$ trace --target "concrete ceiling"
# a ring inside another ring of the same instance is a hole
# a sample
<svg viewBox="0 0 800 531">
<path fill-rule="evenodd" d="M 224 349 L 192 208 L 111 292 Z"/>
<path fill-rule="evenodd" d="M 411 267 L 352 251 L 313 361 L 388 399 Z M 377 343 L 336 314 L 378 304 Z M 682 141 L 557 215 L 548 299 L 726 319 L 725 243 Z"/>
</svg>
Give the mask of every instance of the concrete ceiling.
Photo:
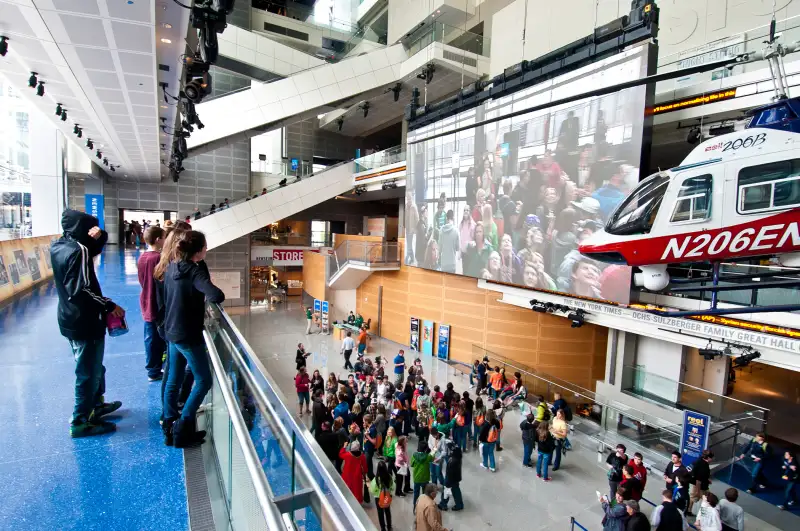
<svg viewBox="0 0 800 531">
<path fill-rule="evenodd" d="M 158 83 L 167 82 L 172 96 L 178 92 L 181 56 L 184 52 L 190 11 L 166 0 L 0 0 L 0 34 L 9 36 L 9 52 L 0 61 L 0 71 L 23 97 L 48 116 L 61 131 L 108 171 L 85 145 L 89 137 L 111 164 L 120 168 L 112 177 L 143 181 L 160 181 L 164 172 L 160 159 L 168 157 L 173 137 L 160 133 L 160 117 L 164 117 L 170 130 L 175 121 L 176 107 L 173 100 L 166 103 Z M 31 71 L 37 72 L 39 80 L 45 82 L 45 97 L 39 97 L 27 85 Z M 67 110 L 68 118 L 65 122 L 54 114 L 57 102 Z M 76 123 L 84 130 L 81 140 L 72 133 Z M 167 151 L 161 152 L 160 144 L 166 144 Z"/>
<path fill-rule="evenodd" d="M 326 130 L 353 137 L 360 136 L 367 136 L 372 133 L 402 120 L 405 107 L 410 101 L 412 88 L 417 87 L 420 91 L 420 103 L 425 103 L 425 95 L 427 86 L 427 103 L 433 103 L 453 94 L 462 87 L 462 78 L 464 85 L 474 81 L 474 77 L 462 76 L 462 72 L 456 72 L 438 64 L 431 84 L 425 85 L 425 81 L 416 77 L 416 73 L 405 78 L 402 82 L 402 88 L 398 102 L 394 102 L 394 93 L 389 90 L 394 84 L 387 86 L 386 91 L 368 99 L 362 100 L 348 107 L 343 107 L 326 114 L 321 120 L 321 128 Z M 328 118 L 340 115 L 345 110 L 342 130 L 338 132 L 338 125 L 335 119 L 327 123 Z M 368 101 L 370 105 L 368 116 L 363 118 L 363 110 L 359 108 L 363 101 Z"/>
</svg>

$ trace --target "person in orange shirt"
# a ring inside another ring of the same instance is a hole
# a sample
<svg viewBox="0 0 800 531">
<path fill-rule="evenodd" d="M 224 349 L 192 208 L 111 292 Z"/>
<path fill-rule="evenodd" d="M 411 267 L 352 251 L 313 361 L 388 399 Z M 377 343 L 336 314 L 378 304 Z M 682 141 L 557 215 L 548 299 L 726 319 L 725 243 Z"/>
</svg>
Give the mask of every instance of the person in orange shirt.
<svg viewBox="0 0 800 531">
<path fill-rule="evenodd" d="M 362 326 L 361 330 L 358 337 L 358 357 L 359 359 L 363 357 L 366 351 L 367 345 L 367 335 L 366 328 Z"/>
<path fill-rule="evenodd" d="M 499 395 L 505 384 L 506 378 L 505 379 L 504 369 L 501 370 L 499 366 L 495 366 L 494 373 L 490 378 L 490 396 L 495 399 L 499 397 Z"/>
</svg>

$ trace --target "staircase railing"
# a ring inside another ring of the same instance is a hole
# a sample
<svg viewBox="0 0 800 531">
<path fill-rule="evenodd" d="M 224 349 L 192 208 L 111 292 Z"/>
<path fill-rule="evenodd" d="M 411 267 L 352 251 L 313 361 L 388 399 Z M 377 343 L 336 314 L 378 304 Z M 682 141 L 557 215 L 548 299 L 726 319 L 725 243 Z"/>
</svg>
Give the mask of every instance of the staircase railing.
<svg viewBox="0 0 800 531">
<path fill-rule="evenodd" d="M 348 263 L 366 266 L 379 265 L 400 264 L 400 248 L 398 243 L 374 242 L 370 242 L 351 240 L 346 240 L 339 245 L 329 257 L 329 281 Z"/>
</svg>

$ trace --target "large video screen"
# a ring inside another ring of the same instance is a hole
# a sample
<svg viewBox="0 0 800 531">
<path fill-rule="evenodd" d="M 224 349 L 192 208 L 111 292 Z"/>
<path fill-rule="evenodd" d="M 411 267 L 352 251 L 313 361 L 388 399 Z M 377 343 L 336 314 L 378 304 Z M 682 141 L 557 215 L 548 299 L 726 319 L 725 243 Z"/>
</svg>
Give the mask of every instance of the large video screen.
<svg viewBox="0 0 800 531">
<path fill-rule="evenodd" d="M 505 118 L 508 114 L 648 75 L 648 45 L 643 45 L 535 86 L 410 132 L 407 145 L 406 240 L 405 263 L 411 266 L 622 303 L 629 303 L 631 271 L 628 266 L 606 265 L 584 257 L 577 250 L 579 242 L 604 226 L 607 217 L 638 182 L 643 149 L 649 149 L 649 119 L 644 116 L 650 92 L 643 86 Z M 425 140 L 434 135 L 485 121 L 490 122 L 458 132 Z"/>
</svg>

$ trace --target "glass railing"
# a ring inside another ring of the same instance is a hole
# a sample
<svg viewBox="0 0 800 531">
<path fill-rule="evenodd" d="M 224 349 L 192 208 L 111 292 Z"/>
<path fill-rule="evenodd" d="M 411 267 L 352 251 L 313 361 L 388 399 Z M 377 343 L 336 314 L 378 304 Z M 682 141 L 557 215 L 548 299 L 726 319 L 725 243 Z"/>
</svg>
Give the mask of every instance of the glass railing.
<svg viewBox="0 0 800 531">
<path fill-rule="evenodd" d="M 452 26 L 437 22 L 435 22 L 419 30 L 419 33 L 411 36 L 410 41 L 407 45 L 409 49 L 409 56 L 412 56 L 424 49 L 432 43 L 440 43 L 468 52 L 486 57 L 490 57 L 490 39 L 480 35 Z"/>
<path fill-rule="evenodd" d="M 666 420 L 598 396 L 595 392 L 575 384 L 542 372 L 525 364 L 490 351 L 477 345 L 472 345 L 473 358 L 481 360 L 487 357 L 492 368 L 497 366 L 504 368 L 509 378 L 515 372 L 520 372 L 528 392 L 528 400 L 532 402 L 537 395 L 543 396 L 548 403 L 552 403 L 556 392 L 569 403 L 574 415 L 575 429 L 591 437 L 603 445 L 613 448 L 618 442 L 624 442 L 628 446 L 629 452 L 639 451 L 645 456 L 645 460 L 657 468 L 665 466 L 669 462 L 671 452 L 680 446 L 680 427 Z M 469 372 L 470 367 L 462 364 L 460 370 Z"/>
<path fill-rule="evenodd" d="M 355 166 L 355 173 L 358 173 L 371 170 L 406 160 L 406 155 L 405 146 L 395 146 L 385 150 L 368 155 L 354 160 Z"/>
<path fill-rule="evenodd" d="M 764 47 L 764 41 L 768 39 L 770 30 L 769 23 L 744 32 L 711 42 L 699 48 L 659 57 L 657 69 L 658 73 L 672 72 L 700 64 L 710 63 L 725 58 L 732 58 L 741 53 L 761 51 Z M 656 88 L 656 94 L 698 83 L 765 69 L 767 65 L 762 61 L 739 65 L 730 70 L 721 68 L 709 75 L 696 75 L 686 79 L 677 78 L 657 83 Z M 784 45 L 800 40 L 800 16 L 795 16 L 778 21 L 776 25 L 776 33 L 780 34 L 779 42 Z M 800 59 L 800 54 L 788 54 L 785 60 L 790 61 Z"/>
<path fill-rule="evenodd" d="M 773 265 L 763 265 L 756 263 L 721 263 L 719 271 L 720 277 L 719 286 L 735 286 L 745 284 L 751 284 L 741 289 L 718 292 L 717 301 L 723 303 L 746 306 L 769 306 L 795 304 L 800 296 L 800 286 L 758 288 L 757 283 L 769 282 L 792 281 L 796 280 L 797 269 Z M 660 294 L 710 302 L 713 292 L 702 288 L 713 286 L 713 272 L 710 264 L 695 264 L 691 266 L 678 266 L 668 268 L 672 284 Z M 698 287 L 690 291 L 670 291 L 676 286 Z M 634 288 L 644 292 L 642 288 Z"/>
<path fill-rule="evenodd" d="M 353 161 L 344 161 L 334 165 L 325 167 L 324 169 L 305 175 L 298 175 L 292 174 L 286 175 L 283 184 L 279 183 L 268 186 L 265 191 L 230 202 L 228 206 L 224 208 L 218 208 L 213 211 L 209 210 L 201 211 L 201 217 L 206 217 L 220 212 L 237 205 L 277 190 L 301 181 L 301 180 L 316 176 L 345 164 Z M 192 219 L 195 219 L 192 213 Z"/>
<path fill-rule="evenodd" d="M 398 243 L 374 242 L 351 240 L 346 240 L 337 247 L 329 257 L 328 280 L 332 278 L 348 263 L 358 264 L 363 266 L 400 264 L 400 248 Z"/>
<path fill-rule="evenodd" d="M 205 337 L 215 374 L 212 398 L 213 402 L 210 431 L 217 455 L 222 484 L 232 529 L 319 529 L 326 528 L 358 531 L 375 529 L 370 520 L 304 424 L 293 416 L 286 399 L 224 310 L 216 304 L 209 304 L 207 310 Z"/>
<path fill-rule="evenodd" d="M 675 409 L 682 410 L 686 409 L 709 415 L 714 422 L 737 421 L 742 427 L 743 431 L 753 434 L 765 431 L 770 410 L 756 405 L 715 393 L 647 371 L 644 367 L 624 365 L 622 375 L 623 391 Z"/>
</svg>

